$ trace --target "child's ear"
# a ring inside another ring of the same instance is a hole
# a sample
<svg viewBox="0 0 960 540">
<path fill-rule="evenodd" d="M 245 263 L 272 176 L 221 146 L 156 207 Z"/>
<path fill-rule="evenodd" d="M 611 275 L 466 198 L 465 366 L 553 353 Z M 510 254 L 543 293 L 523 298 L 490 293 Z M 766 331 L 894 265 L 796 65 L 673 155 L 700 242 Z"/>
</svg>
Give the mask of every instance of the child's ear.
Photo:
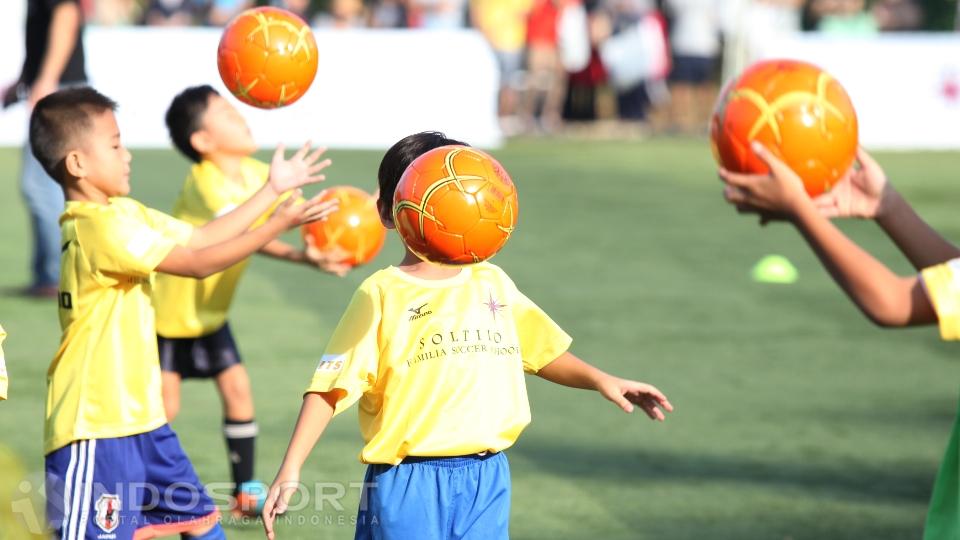
<svg viewBox="0 0 960 540">
<path fill-rule="evenodd" d="M 213 140 L 205 130 L 197 130 L 190 137 L 190 145 L 201 155 L 206 155 L 211 153 L 215 149 Z"/>
<path fill-rule="evenodd" d="M 69 175 L 75 178 L 81 178 L 85 176 L 84 158 L 79 150 L 73 150 L 68 152 L 64 159 L 64 168 Z"/>
<path fill-rule="evenodd" d="M 385 228 L 390 229 L 394 229 L 395 225 L 393 219 L 392 208 L 384 204 L 382 200 L 378 198 L 377 201 L 377 207 L 379 215 L 381 222 Z"/>
</svg>

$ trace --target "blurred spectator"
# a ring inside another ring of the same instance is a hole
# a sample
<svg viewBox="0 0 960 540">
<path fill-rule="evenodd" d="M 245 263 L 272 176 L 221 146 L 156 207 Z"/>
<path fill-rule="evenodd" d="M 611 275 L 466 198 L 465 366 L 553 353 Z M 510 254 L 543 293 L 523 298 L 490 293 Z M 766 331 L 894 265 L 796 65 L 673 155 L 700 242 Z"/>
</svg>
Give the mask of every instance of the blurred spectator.
<svg viewBox="0 0 960 540">
<path fill-rule="evenodd" d="M 409 0 L 410 27 L 427 29 L 455 29 L 464 27 L 467 7 L 467 0 Z"/>
<path fill-rule="evenodd" d="M 150 0 L 144 12 L 144 24 L 151 26 L 186 26 L 194 24 L 194 13 L 192 3 L 188 0 Z"/>
<path fill-rule="evenodd" d="M 561 126 L 563 101 L 566 88 L 566 73 L 560 60 L 559 49 L 558 29 L 563 0 L 535 0 L 527 20 L 527 44 L 526 59 L 527 73 L 523 103 L 523 119 L 527 130 L 540 128 L 547 132 L 555 131 Z"/>
<path fill-rule="evenodd" d="M 94 24 L 105 26 L 130 25 L 141 19 L 141 4 L 136 0 L 99 0 L 94 4 L 90 19 Z"/>
<path fill-rule="evenodd" d="M 78 0 L 28 0 L 25 35 L 25 57 L 19 78 L 3 91 L 2 102 L 4 108 L 24 99 L 31 109 L 40 100 L 64 86 L 82 84 L 86 82 L 85 59 L 82 36 L 83 32 L 83 17 Z M 29 145 L 25 143 L 22 154 L 23 159 L 20 173 L 21 191 L 30 215 L 33 239 L 32 268 L 32 281 L 25 293 L 35 297 L 56 297 L 58 293 L 60 258 L 60 235 L 59 218 L 64 208 L 64 196 L 59 184 L 49 177 L 31 151 Z"/>
<path fill-rule="evenodd" d="M 375 28 L 401 28 L 406 27 L 408 14 L 404 0 L 380 0 L 375 2 L 370 8 L 369 13 L 369 26 Z"/>
<path fill-rule="evenodd" d="M 483 33 L 493 49 L 500 72 L 500 87 L 498 99 L 498 109 L 502 129 L 509 136 L 521 130 L 521 123 L 519 119 L 519 109 L 520 91 L 523 84 L 524 74 L 523 70 L 524 48 L 527 37 L 527 18 L 531 8 L 531 0 L 472 0 L 470 5 L 471 19 L 474 26 Z"/>
<path fill-rule="evenodd" d="M 207 14 L 207 24 L 214 26 L 224 26 L 238 14 L 242 11 L 253 6 L 253 0 L 212 0 L 209 6 L 209 10 Z"/>
<path fill-rule="evenodd" d="M 868 36 L 876 34 L 878 30 L 876 22 L 872 14 L 866 10 L 866 0 L 814 0 L 811 4 L 811 10 L 813 17 L 818 20 L 816 29 L 825 34 L 840 36 Z"/>
<path fill-rule="evenodd" d="M 721 14 L 724 40 L 723 59 L 723 81 L 733 78 L 747 66 L 758 58 L 767 43 L 788 36 L 801 30 L 801 11 L 805 0 L 723 0 Z"/>
<path fill-rule="evenodd" d="M 714 77 L 720 48 L 720 0 L 667 0 L 666 4 L 672 16 L 672 26 L 670 37 L 673 55 L 673 68 L 670 76 L 671 88 L 670 120 L 674 127 L 685 133 L 701 133 L 706 125 L 715 97 Z"/>
<path fill-rule="evenodd" d="M 920 28 L 923 22 L 923 10 L 914 0 L 879 0 L 873 4 L 872 11 L 877 27 L 882 31 L 901 31 L 916 30 Z"/>
<path fill-rule="evenodd" d="M 281 8 L 289 11 L 297 15 L 305 21 L 311 21 L 313 15 L 310 0 L 271 0 L 269 4 L 272 6 Z"/>
<path fill-rule="evenodd" d="M 314 20 L 315 26 L 337 29 L 363 28 L 366 24 L 365 10 L 362 0 L 331 0 L 330 8 L 330 12 L 318 15 Z"/>
</svg>

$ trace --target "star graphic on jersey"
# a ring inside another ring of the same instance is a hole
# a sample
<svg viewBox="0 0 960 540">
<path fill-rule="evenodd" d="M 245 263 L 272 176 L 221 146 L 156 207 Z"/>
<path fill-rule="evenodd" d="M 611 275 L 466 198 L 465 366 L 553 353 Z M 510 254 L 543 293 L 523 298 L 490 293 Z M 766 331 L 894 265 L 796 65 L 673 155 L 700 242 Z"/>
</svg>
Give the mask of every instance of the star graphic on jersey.
<svg viewBox="0 0 960 540">
<path fill-rule="evenodd" d="M 494 319 L 496 320 L 496 316 L 498 312 L 507 306 L 504 304 L 499 304 L 493 297 L 491 291 L 489 294 L 489 301 L 482 304 L 487 306 L 491 313 Z"/>
</svg>

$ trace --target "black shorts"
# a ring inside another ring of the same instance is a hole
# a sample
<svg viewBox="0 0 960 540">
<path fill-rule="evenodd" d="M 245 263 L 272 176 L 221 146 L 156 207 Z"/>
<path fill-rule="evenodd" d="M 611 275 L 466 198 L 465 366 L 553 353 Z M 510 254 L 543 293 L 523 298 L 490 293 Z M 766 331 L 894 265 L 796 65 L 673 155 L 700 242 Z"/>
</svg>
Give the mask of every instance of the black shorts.
<svg viewBox="0 0 960 540">
<path fill-rule="evenodd" d="M 213 333 L 195 338 L 168 338 L 157 335 L 161 370 L 180 374 L 181 378 L 212 378 L 228 368 L 242 362 L 228 323 L 225 323 L 222 327 Z"/>
</svg>

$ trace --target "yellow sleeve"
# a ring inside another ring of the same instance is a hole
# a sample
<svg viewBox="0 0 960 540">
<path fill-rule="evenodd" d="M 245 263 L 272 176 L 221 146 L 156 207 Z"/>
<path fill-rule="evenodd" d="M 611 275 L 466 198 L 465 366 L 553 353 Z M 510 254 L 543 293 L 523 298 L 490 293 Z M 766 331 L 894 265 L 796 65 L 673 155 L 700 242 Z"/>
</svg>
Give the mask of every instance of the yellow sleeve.
<svg viewBox="0 0 960 540">
<path fill-rule="evenodd" d="M 945 340 L 960 340 L 960 259 L 955 259 L 945 263 L 924 269 L 921 273 L 921 278 L 928 296 L 937 314 L 941 336 Z"/>
<path fill-rule="evenodd" d="M 380 353 L 379 330 L 382 313 L 379 292 L 362 285 L 355 293 L 331 338 L 313 376 L 307 392 L 337 392 L 337 402 L 334 414 L 338 414 L 350 406 L 376 385 Z"/>
<path fill-rule="evenodd" d="M 572 338 L 565 332 L 542 310 L 521 292 L 516 289 L 510 306 L 516 326 L 519 339 L 524 370 L 529 373 L 535 373 L 567 351 L 572 343 Z"/>
<path fill-rule="evenodd" d="M 159 232 L 179 245 L 186 245 L 189 241 L 194 231 L 194 227 L 190 224 L 167 214 L 150 208 L 146 208 L 147 219 L 151 228 Z"/>
<path fill-rule="evenodd" d="M 76 225 L 78 240 L 89 259 L 92 269 L 96 272 L 142 277 L 148 277 L 179 242 L 157 230 L 145 219 L 139 219 L 131 215 L 116 213 L 105 213 L 88 219 L 78 220 Z"/>
<path fill-rule="evenodd" d="M 5 359 L 2 347 L 2 343 L 6 337 L 6 333 L 0 325 L 0 400 L 7 400 L 8 384 L 8 376 L 5 363 Z"/>
</svg>

